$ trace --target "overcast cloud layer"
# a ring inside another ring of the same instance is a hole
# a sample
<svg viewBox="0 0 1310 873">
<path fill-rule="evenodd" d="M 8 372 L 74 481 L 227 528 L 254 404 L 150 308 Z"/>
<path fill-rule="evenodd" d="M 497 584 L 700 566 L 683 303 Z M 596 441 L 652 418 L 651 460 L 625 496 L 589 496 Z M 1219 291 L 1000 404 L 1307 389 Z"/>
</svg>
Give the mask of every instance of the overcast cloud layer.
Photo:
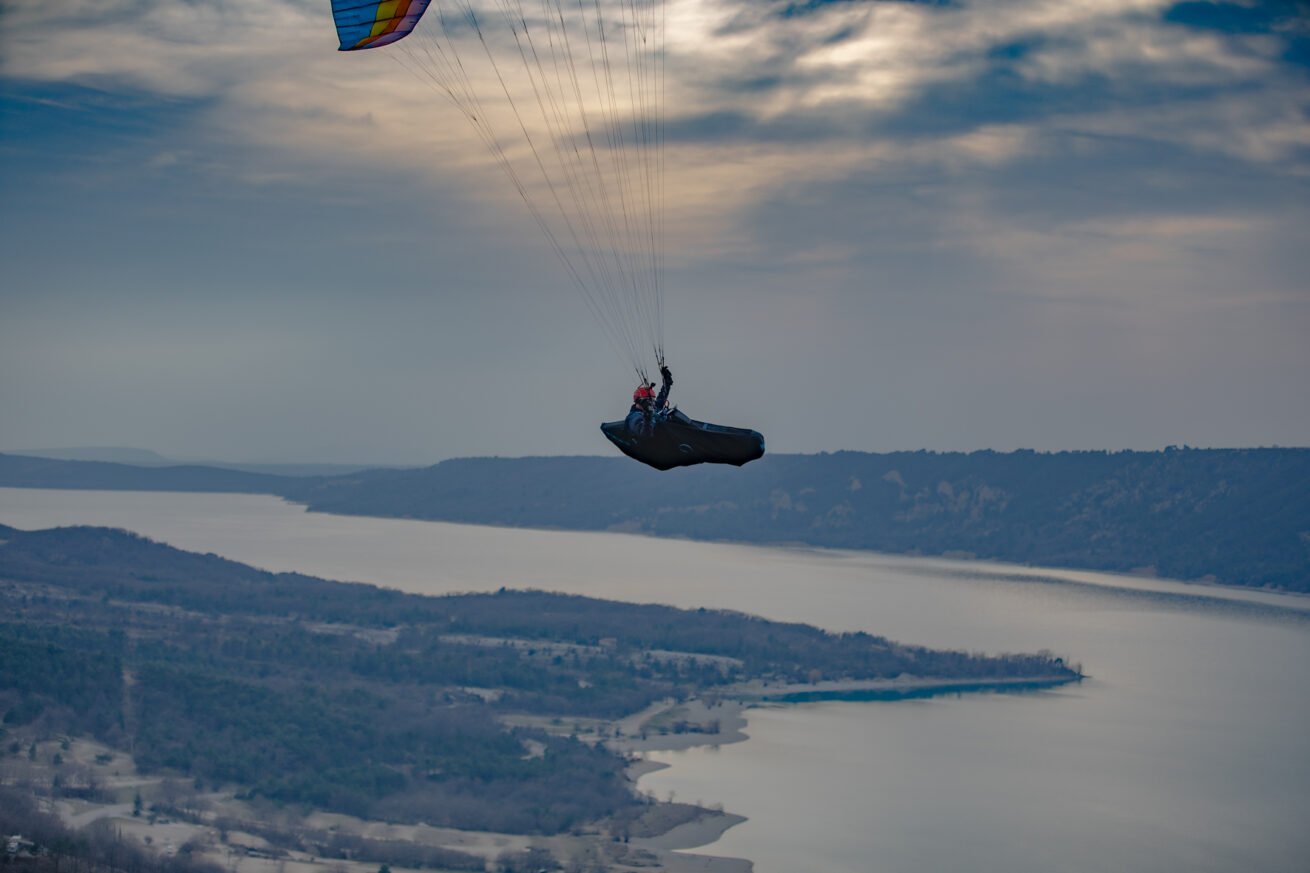
<svg viewBox="0 0 1310 873">
<path fill-rule="evenodd" d="M 693 416 L 764 430 L 771 451 L 1306 445 L 1310 434 L 1310 8 L 1296 3 L 1164 3 L 1141 0 L 946 3 L 669 0 L 667 340 L 678 403 Z M 0 449 L 130 444 L 178 457 L 426 463 L 457 455 L 608 454 L 596 425 L 625 413 L 632 377 L 608 346 L 519 200 L 455 113 L 383 51 L 339 54 L 326 0 L 61 0 L 9 0 L 0 11 L 0 258 Z"/>
</svg>

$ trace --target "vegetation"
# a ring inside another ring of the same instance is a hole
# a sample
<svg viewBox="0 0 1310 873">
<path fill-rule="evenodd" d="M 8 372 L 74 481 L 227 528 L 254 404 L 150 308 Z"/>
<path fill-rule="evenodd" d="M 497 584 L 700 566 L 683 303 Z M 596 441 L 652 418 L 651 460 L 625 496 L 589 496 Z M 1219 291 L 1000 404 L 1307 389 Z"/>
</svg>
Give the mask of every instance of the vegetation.
<svg viewBox="0 0 1310 873">
<path fill-rule="evenodd" d="M 891 677 L 906 673 L 924 677 L 1072 679 L 1077 673 L 1046 654 L 990 657 L 902 646 L 867 634 L 830 634 L 808 626 L 768 621 L 734 613 L 618 603 L 524 590 L 432 598 L 290 574 L 271 574 L 213 556 L 183 552 L 122 531 L 85 527 L 29 532 L 0 527 L 0 592 L 8 620 L 0 624 L 0 714 L 14 728 L 84 734 L 132 752 L 144 772 L 184 775 L 199 788 L 237 785 L 243 796 L 391 820 L 520 833 L 555 833 L 607 816 L 634 817 L 643 804 L 622 778 L 626 761 L 601 746 L 542 729 L 505 727 L 506 716 L 529 714 L 557 719 L 618 717 L 666 697 L 682 698 L 752 677 L 797 680 Z"/>
<path fill-rule="evenodd" d="M 21 835 L 21 852 L 3 856 L 3 869 L 9 873 L 62 873 L 66 871 L 97 871 L 101 873 L 223 873 L 219 866 L 194 860 L 186 852 L 173 858 L 150 851 L 130 840 L 126 840 L 112 827 L 95 825 L 79 831 L 70 830 L 54 815 L 40 809 L 34 798 L 22 791 L 0 787 L 0 836 Z"/>
</svg>

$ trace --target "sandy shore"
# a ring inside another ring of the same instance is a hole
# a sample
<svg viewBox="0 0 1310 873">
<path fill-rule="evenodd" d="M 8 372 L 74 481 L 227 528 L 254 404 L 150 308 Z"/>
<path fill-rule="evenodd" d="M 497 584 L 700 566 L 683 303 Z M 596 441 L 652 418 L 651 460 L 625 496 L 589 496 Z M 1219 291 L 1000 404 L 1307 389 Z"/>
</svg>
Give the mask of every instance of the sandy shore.
<svg viewBox="0 0 1310 873">
<path fill-rule="evenodd" d="M 715 842 L 730 828 L 745 821 L 746 817 L 724 812 L 713 812 L 694 821 L 679 825 L 665 833 L 654 837 L 636 838 L 632 842 L 645 848 L 668 850 L 693 849 Z"/>
<path fill-rule="evenodd" d="M 858 698 L 862 695 L 908 695 L 938 692 L 943 693 L 1013 689 L 1060 684 L 1071 681 L 1067 676 L 977 679 L 925 678 L 904 675 L 892 678 L 857 680 L 833 680 L 808 683 L 793 683 L 758 679 L 719 688 L 712 698 L 657 702 L 641 711 L 614 722 L 604 733 L 606 746 L 622 754 L 637 755 L 650 751 L 676 751 L 698 746 L 717 746 L 747 739 L 745 710 L 759 703 L 847 697 Z M 630 778 L 635 779 L 660 765 L 642 760 L 629 769 Z"/>
<path fill-rule="evenodd" d="M 710 701 L 695 699 L 680 702 L 661 701 L 615 723 L 619 735 L 606 740 L 606 745 L 614 751 L 625 754 L 638 754 L 642 752 L 678 750 L 704 745 L 710 746 L 738 742 L 747 738 L 744 731 L 746 720 L 742 713 L 748 704 L 744 701 L 723 697 Z"/>
</svg>

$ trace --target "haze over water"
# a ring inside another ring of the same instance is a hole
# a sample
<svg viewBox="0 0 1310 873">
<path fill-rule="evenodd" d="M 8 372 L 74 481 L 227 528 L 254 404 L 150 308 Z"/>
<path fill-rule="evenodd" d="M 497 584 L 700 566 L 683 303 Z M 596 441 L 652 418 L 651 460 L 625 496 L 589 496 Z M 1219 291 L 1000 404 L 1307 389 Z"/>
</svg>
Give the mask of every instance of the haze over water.
<svg viewBox="0 0 1310 873">
<path fill-rule="evenodd" d="M 253 496 L 0 489 L 0 523 L 29 529 L 78 523 L 122 527 L 182 548 L 218 554 L 266 569 L 361 581 L 427 594 L 526 586 L 624 600 L 736 609 L 774 619 L 805 621 L 833 630 L 863 630 L 907 643 L 990 652 L 1050 650 L 1084 666 L 1090 680 L 1054 691 L 1021 695 L 983 694 L 890 703 L 830 702 L 751 710 L 748 742 L 651 756 L 672 765 L 639 783 L 659 796 L 716 803 L 750 818 L 703 852 L 751 858 L 758 873 L 797 871 L 1307 870 L 1310 844 L 1303 817 L 1310 806 L 1310 759 L 1303 736 L 1310 719 L 1310 599 L 1071 571 L 1040 570 L 983 563 L 658 540 L 625 535 L 518 530 L 313 514 L 274 498 Z"/>
</svg>

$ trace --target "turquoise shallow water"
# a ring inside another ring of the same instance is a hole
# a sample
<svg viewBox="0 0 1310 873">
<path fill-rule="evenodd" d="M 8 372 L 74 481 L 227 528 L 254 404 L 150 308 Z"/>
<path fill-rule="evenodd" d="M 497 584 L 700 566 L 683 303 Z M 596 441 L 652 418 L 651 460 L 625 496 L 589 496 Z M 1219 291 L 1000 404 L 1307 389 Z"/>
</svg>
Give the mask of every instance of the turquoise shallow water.
<svg viewBox="0 0 1310 873">
<path fill-rule="evenodd" d="M 723 806 L 750 818 L 701 851 L 752 858 L 758 871 L 1298 871 L 1310 871 L 1310 836 L 1303 824 L 1310 805 L 1310 756 L 1304 738 L 1310 715 L 1310 599 L 1072 571 L 1042 570 L 985 563 L 657 540 L 625 535 L 515 530 L 312 514 L 272 497 L 0 489 L 0 523 L 26 528 L 79 523 L 124 527 L 183 548 L 219 554 L 272 570 L 291 570 L 429 593 L 530 586 L 628 600 L 729 608 L 841 630 L 863 630 L 911 643 L 988 652 L 1050 650 L 1082 663 L 1090 678 L 1079 685 L 1029 694 L 980 694 L 894 702 L 823 702 L 752 709 L 745 743 L 651 756 L 672 766 L 642 778 L 642 789 Z"/>
</svg>

